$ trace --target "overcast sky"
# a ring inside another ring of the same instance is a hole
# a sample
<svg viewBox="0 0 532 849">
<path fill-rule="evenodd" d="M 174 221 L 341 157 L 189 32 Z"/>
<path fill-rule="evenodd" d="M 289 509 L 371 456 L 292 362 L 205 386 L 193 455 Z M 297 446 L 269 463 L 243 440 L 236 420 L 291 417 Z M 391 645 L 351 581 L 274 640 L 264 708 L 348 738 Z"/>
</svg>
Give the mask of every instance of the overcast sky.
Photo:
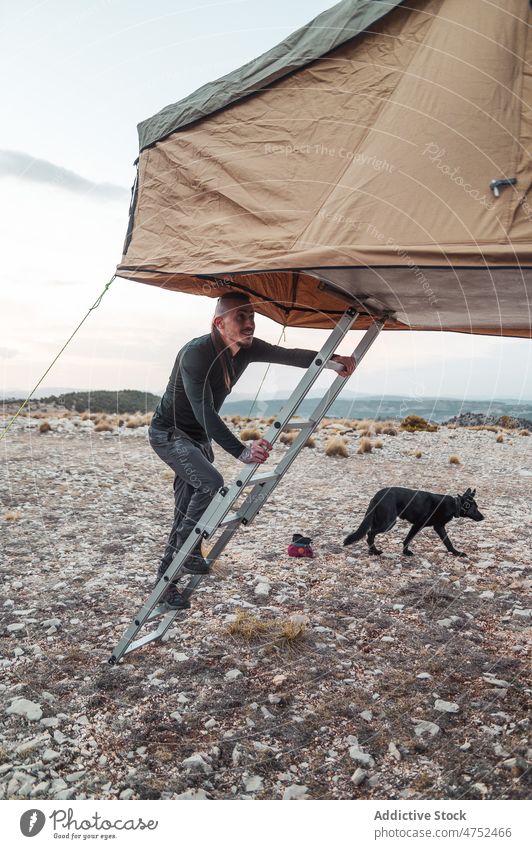
<svg viewBox="0 0 532 849">
<path fill-rule="evenodd" d="M 30 390 L 111 276 L 121 256 L 137 147 L 136 123 L 270 48 L 331 4 L 324 0 L 247 0 L 209 3 L 196 0 L 47 0 L 2 0 L 0 7 L 0 68 L 3 82 L 1 112 L 4 124 L 0 141 L 0 231 L 2 235 L 0 369 L 0 390 Z M 160 391 L 165 385 L 178 348 L 189 339 L 208 331 L 213 304 L 210 299 L 170 292 L 117 278 L 98 309 L 89 318 L 45 380 L 44 386 L 83 389 L 133 388 Z M 447 395 L 462 397 L 532 397 L 532 344 L 526 340 L 506 340 L 453 334 L 383 333 L 348 388 L 376 394 Z M 272 366 L 261 393 L 262 397 L 293 385 L 296 370 Z M 318 348 L 325 337 L 324 332 L 288 329 L 283 345 Z M 234 391 L 252 395 L 266 367 L 257 365 L 249 368 Z M 279 340 L 280 326 L 258 317 L 257 334 L 273 343 Z M 342 350 L 349 354 L 360 334 L 352 333 Z"/>
</svg>

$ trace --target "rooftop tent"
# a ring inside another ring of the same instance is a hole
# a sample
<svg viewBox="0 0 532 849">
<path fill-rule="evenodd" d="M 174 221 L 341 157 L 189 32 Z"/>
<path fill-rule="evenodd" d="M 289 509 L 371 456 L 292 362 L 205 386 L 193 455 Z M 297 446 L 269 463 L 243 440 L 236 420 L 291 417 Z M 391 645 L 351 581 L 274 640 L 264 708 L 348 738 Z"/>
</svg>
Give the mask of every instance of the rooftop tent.
<svg viewBox="0 0 532 849">
<path fill-rule="evenodd" d="M 343 0 L 262 56 L 139 124 L 140 152 L 124 254 L 116 272 L 119 276 L 182 292 L 215 297 L 233 288 L 251 293 L 258 311 L 287 326 L 328 327 L 344 311 L 346 300 L 371 313 L 373 304 L 394 314 L 386 329 L 445 330 L 528 337 L 532 334 L 532 15 L 529 0 L 396 0 Z M 354 326 L 364 328 L 372 319 L 362 313 Z"/>
</svg>

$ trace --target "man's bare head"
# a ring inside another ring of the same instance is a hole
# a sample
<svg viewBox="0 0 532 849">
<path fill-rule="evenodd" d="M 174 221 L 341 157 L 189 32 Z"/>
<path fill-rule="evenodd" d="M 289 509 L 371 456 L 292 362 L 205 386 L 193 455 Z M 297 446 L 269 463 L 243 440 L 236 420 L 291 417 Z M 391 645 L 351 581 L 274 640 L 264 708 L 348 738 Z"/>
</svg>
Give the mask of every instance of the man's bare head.
<svg viewBox="0 0 532 849">
<path fill-rule="evenodd" d="M 235 355 L 240 348 L 249 347 L 252 343 L 255 326 L 254 317 L 254 308 L 248 296 L 238 293 L 228 293 L 218 299 L 213 320 L 213 325 L 219 332 L 224 342 Z"/>
</svg>

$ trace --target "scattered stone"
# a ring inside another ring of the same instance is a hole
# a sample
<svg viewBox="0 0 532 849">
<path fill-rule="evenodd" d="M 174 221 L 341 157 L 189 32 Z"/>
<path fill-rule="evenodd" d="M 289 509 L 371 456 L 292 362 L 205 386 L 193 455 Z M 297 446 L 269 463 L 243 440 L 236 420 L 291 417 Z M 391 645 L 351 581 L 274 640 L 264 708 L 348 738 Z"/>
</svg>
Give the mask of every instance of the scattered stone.
<svg viewBox="0 0 532 849">
<path fill-rule="evenodd" d="M 374 766 L 374 759 L 368 754 L 359 749 L 356 745 L 349 748 L 349 756 L 358 763 L 359 763 L 363 766 Z"/>
<path fill-rule="evenodd" d="M 23 716 L 30 721 L 36 721 L 42 718 L 42 712 L 41 705 L 24 698 L 16 698 L 5 711 L 7 714 Z"/>
<path fill-rule="evenodd" d="M 400 761 L 401 759 L 401 754 L 395 743 L 396 742 L 391 741 L 388 746 L 388 750 L 389 752 L 396 761 Z"/>
<path fill-rule="evenodd" d="M 440 712 L 453 713 L 459 712 L 460 708 L 458 704 L 453 702 L 448 702 L 440 699 L 436 699 L 434 709 Z"/>
<path fill-rule="evenodd" d="M 415 719 L 410 720 L 415 723 L 415 727 L 414 731 L 417 737 L 422 737 L 426 734 L 432 737 L 436 736 L 441 730 L 439 726 L 431 721 Z"/>
<path fill-rule="evenodd" d="M 174 799 L 189 800 L 206 800 L 209 798 L 203 788 L 190 788 L 182 793 L 175 796 Z"/>
<path fill-rule="evenodd" d="M 245 780 L 245 791 L 249 793 L 250 792 L 256 792 L 262 788 L 263 782 L 262 778 L 258 775 L 253 775 Z"/>
<path fill-rule="evenodd" d="M 199 774 L 209 774 L 212 772 L 212 768 L 203 757 L 200 753 L 195 753 L 182 761 L 182 766 L 189 772 Z"/>
<path fill-rule="evenodd" d="M 241 676 L 242 676 L 242 672 L 239 669 L 235 668 L 226 672 L 225 676 L 224 676 L 226 680 L 231 681 L 235 680 Z"/>
<path fill-rule="evenodd" d="M 283 800 L 297 800 L 306 799 L 309 797 L 307 795 L 308 787 L 304 785 L 299 785 L 293 784 L 286 788 L 283 795 Z"/>
<path fill-rule="evenodd" d="M 134 794 L 134 790 L 131 788 L 126 788 L 120 792 L 119 797 L 120 799 L 124 799 L 127 800 L 132 798 Z"/>
<path fill-rule="evenodd" d="M 179 663 L 185 662 L 185 661 L 189 660 L 189 656 L 186 654 L 182 652 L 173 652 L 172 656 L 175 661 Z"/>
<path fill-rule="evenodd" d="M 351 781 L 355 786 L 359 786 L 367 777 L 368 773 L 359 766 L 355 771 L 351 777 Z"/>
</svg>

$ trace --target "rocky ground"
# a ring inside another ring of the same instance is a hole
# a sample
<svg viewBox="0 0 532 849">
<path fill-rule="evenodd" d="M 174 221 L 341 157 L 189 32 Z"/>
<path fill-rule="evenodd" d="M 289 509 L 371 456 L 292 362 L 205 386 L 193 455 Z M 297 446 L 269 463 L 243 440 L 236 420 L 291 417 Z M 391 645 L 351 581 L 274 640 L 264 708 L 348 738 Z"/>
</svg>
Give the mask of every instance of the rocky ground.
<svg viewBox="0 0 532 849">
<path fill-rule="evenodd" d="M 251 527 L 241 529 L 193 598 L 191 611 L 179 615 L 164 642 L 136 651 L 114 668 L 106 663 L 112 648 L 148 594 L 171 519 L 171 473 L 150 450 L 145 426 L 95 432 L 94 422 L 71 417 L 48 419 L 51 430 L 39 433 L 40 419 L 20 419 L 3 442 L 0 522 L 2 543 L 0 795 L 5 798 L 190 798 L 333 799 L 360 798 L 524 798 L 530 793 L 527 763 L 529 636 L 532 550 L 532 438 L 506 432 L 501 443 L 491 431 L 444 428 L 435 433 L 379 435 L 383 447 L 358 455 L 359 431 L 347 432 L 349 457 L 326 457 L 323 446 L 337 425 L 320 430 L 315 449 L 306 448 Z M 370 558 L 364 544 L 342 548 L 343 535 L 357 526 L 370 498 L 380 486 L 395 484 L 455 494 L 475 485 L 484 523 L 455 520 L 448 528 L 455 545 L 469 554 L 466 560 L 448 555 L 433 531 L 423 531 L 412 544 L 415 558 L 402 558 L 400 543 L 408 528 L 401 522 L 383 540 L 384 555 Z M 313 537 L 315 560 L 289 559 L 285 548 L 296 531 Z M 217 464 L 228 481 L 241 466 L 218 450 Z M 272 455 L 275 461 L 288 449 L 278 443 Z"/>
</svg>

